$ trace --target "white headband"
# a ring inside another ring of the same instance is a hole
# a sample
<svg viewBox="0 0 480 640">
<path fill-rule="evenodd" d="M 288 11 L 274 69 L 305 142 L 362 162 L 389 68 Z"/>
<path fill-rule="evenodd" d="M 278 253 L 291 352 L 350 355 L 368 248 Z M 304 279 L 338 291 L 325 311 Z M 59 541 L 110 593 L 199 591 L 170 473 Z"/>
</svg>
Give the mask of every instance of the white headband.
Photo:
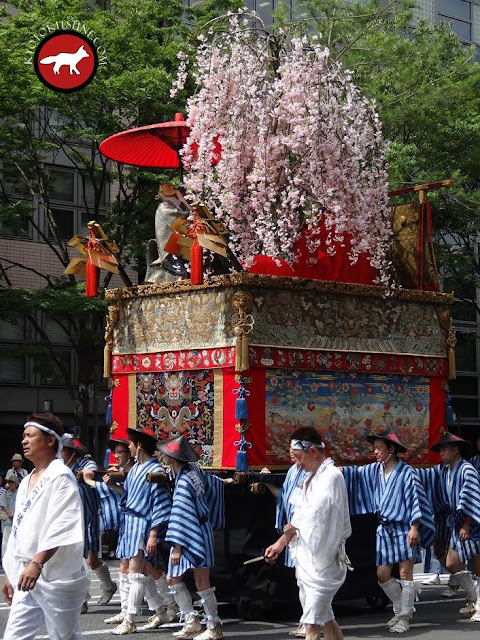
<svg viewBox="0 0 480 640">
<path fill-rule="evenodd" d="M 31 426 L 39 429 L 51 435 L 55 436 L 58 441 L 61 441 L 62 437 L 54 431 L 45 426 L 38 423 L 37 422 L 29 421 L 24 424 L 24 428 Z"/>
<path fill-rule="evenodd" d="M 63 447 L 63 441 L 64 435 L 60 435 L 51 429 L 45 426 L 33 421 L 29 421 L 24 424 L 24 428 L 31 426 L 37 428 L 42 431 L 48 434 L 48 435 L 52 435 L 56 438 L 58 442 L 58 446 L 56 454 L 56 458 L 59 459 L 61 458 L 61 454 Z"/>
<path fill-rule="evenodd" d="M 307 440 L 303 440 L 293 439 L 290 444 L 290 448 L 293 450 L 297 450 L 308 451 L 312 447 L 320 449 L 324 449 L 325 446 L 323 442 L 319 444 Z"/>
</svg>

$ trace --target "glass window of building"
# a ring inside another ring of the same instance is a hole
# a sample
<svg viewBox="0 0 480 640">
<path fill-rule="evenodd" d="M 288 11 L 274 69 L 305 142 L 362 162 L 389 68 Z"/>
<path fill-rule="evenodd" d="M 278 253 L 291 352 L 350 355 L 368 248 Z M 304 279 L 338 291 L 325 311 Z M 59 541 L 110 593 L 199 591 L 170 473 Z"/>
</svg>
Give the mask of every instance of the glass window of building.
<svg viewBox="0 0 480 640">
<path fill-rule="evenodd" d="M 462 41 L 467 42 L 472 42 L 472 19 L 471 2 L 464 0 L 437 0 L 437 8 L 438 22 L 448 23 L 453 31 L 457 34 Z"/>
<path fill-rule="evenodd" d="M 61 238 L 67 241 L 77 234 L 84 236 L 88 235 L 88 222 L 93 219 L 100 221 L 106 213 L 108 186 L 106 182 L 102 183 L 100 178 L 85 175 L 72 168 L 56 168 L 50 167 L 49 172 L 50 179 L 49 186 L 50 208 Z M 50 240 L 55 239 L 49 226 L 47 217 L 45 215 L 45 226 Z"/>
<path fill-rule="evenodd" d="M 0 381 L 7 383 L 24 383 L 28 382 L 27 377 L 27 361 L 26 357 L 19 355 L 15 355 L 12 351 L 7 349 L 3 345 L 0 348 Z"/>
<path fill-rule="evenodd" d="M 0 233 L 2 236 L 15 237 L 26 239 L 30 237 L 30 226 L 27 218 L 32 214 L 33 208 L 32 198 L 27 186 L 19 173 L 17 168 L 12 166 L 4 165 L 0 171 L 0 204 L 5 207 L 9 207 L 9 217 L 0 222 Z"/>
</svg>

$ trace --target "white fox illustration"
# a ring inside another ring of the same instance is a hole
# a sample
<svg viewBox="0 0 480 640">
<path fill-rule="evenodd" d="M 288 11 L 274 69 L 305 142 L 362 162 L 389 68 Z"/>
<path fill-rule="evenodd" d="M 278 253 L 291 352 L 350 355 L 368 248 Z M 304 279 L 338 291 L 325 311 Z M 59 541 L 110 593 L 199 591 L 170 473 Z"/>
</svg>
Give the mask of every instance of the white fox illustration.
<svg viewBox="0 0 480 640">
<path fill-rule="evenodd" d="M 78 62 L 84 58 L 90 57 L 83 45 L 74 53 L 61 52 L 57 55 L 44 58 L 39 61 L 42 64 L 54 64 L 53 71 L 54 74 L 59 74 L 61 66 L 68 65 L 70 68 L 70 76 L 74 72 L 78 75 L 80 75 L 80 71 L 78 71 L 77 66 Z"/>
</svg>

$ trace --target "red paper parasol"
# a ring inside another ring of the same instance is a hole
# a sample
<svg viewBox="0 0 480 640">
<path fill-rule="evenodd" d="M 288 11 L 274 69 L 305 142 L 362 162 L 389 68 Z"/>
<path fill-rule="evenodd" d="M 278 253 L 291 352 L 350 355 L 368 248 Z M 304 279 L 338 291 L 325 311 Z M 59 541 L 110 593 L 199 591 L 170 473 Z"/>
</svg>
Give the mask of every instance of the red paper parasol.
<svg viewBox="0 0 480 640">
<path fill-rule="evenodd" d="M 112 160 L 122 163 L 147 168 L 179 168 L 181 181 L 183 170 L 182 161 L 179 153 L 185 144 L 190 132 L 190 126 L 184 119 L 182 113 L 176 113 L 173 121 L 144 126 L 117 133 L 104 140 L 100 145 L 101 153 Z M 220 155 L 220 146 L 216 143 L 212 158 L 212 163 L 218 162 Z"/>
</svg>

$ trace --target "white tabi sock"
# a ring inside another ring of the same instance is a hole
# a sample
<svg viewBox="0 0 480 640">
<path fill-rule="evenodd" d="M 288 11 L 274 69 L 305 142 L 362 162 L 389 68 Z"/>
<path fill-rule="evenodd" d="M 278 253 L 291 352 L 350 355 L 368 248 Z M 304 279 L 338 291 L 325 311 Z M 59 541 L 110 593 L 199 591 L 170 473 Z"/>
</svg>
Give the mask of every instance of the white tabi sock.
<svg viewBox="0 0 480 640">
<path fill-rule="evenodd" d="M 201 599 L 202 604 L 204 609 L 207 621 L 207 629 L 212 629 L 220 625 L 221 622 L 218 616 L 218 607 L 217 600 L 215 594 L 215 587 L 212 587 L 206 590 L 197 592 Z"/>
<path fill-rule="evenodd" d="M 123 612 L 127 610 L 130 583 L 128 578 L 128 574 L 123 573 L 119 573 L 119 588 L 121 608 Z"/>
<path fill-rule="evenodd" d="M 476 576 L 476 579 L 474 580 L 477 597 L 477 599 L 475 605 L 476 613 L 480 615 L 480 577 Z"/>
<path fill-rule="evenodd" d="M 101 587 L 103 590 L 111 588 L 114 584 L 111 578 L 108 566 L 104 562 L 101 566 L 94 570 L 94 571 L 98 578 L 101 584 Z"/>
<path fill-rule="evenodd" d="M 401 580 L 400 583 L 402 588 L 401 595 L 401 610 L 399 616 L 411 618 L 413 614 L 414 603 L 416 594 L 414 581 Z"/>
<path fill-rule="evenodd" d="M 378 583 L 380 587 L 385 593 L 392 602 L 393 606 L 393 610 L 396 615 L 399 615 L 402 607 L 401 599 L 402 591 L 401 587 L 397 580 L 392 578 L 386 582 L 382 583 Z"/>
<path fill-rule="evenodd" d="M 183 582 L 170 587 L 170 592 L 178 606 L 182 616 L 186 616 L 188 614 L 193 614 L 195 613 L 190 592 L 189 591 Z"/>
<path fill-rule="evenodd" d="M 476 602 L 477 596 L 476 585 L 468 571 L 464 570 L 459 572 L 454 573 L 453 576 L 456 582 L 459 586 L 465 590 L 468 602 Z"/>
<path fill-rule="evenodd" d="M 128 574 L 130 586 L 128 601 L 127 614 L 128 619 L 132 622 L 133 616 L 140 615 L 146 588 L 145 586 L 146 580 L 146 576 L 139 573 L 130 573 Z"/>
<path fill-rule="evenodd" d="M 159 593 L 156 585 L 155 581 L 152 576 L 146 576 L 145 587 L 145 596 L 149 609 L 156 612 L 163 611 L 165 610 L 163 599 Z"/>
<path fill-rule="evenodd" d="M 157 589 L 160 595 L 163 599 L 165 604 L 168 608 L 175 604 L 175 601 L 169 589 L 167 582 L 166 575 L 164 574 L 155 581 Z"/>
</svg>

